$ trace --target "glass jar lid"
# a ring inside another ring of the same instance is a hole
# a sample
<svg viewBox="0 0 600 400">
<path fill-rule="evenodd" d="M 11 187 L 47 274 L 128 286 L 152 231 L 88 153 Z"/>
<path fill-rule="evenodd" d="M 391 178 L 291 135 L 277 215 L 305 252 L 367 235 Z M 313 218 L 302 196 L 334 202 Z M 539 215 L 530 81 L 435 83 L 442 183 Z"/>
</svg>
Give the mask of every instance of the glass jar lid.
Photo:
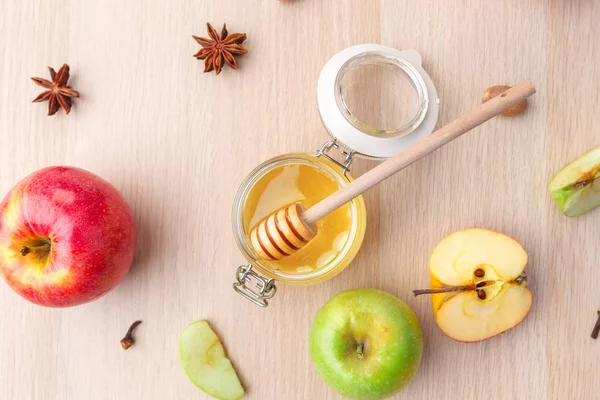
<svg viewBox="0 0 600 400">
<path fill-rule="evenodd" d="M 319 78 L 317 90 L 319 110 L 324 124 L 329 133 L 350 150 L 364 156 L 375 158 L 386 158 L 394 155 L 431 133 L 434 129 L 438 119 L 439 103 L 436 90 L 430 78 L 421 66 L 421 55 L 413 50 L 400 51 L 386 46 L 367 44 L 347 48 L 330 59 L 323 69 Z"/>
</svg>

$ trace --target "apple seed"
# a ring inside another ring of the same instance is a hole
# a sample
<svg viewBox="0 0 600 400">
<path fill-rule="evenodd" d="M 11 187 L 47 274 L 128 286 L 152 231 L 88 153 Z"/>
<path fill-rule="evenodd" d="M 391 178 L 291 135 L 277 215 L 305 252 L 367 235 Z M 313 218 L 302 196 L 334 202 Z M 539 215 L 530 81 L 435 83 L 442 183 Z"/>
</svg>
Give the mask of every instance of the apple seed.
<svg viewBox="0 0 600 400">
<path fill-rule="evenodd" d="M 485 276 L 485 271 L 483 269 L 479 268 L 476 271 L 475 269 L 474 275 L 479 278 L 481 278 Z"/>
<path fill-rule="evenodd" d="M 481 289 L 477 290 L 478 299 L 482 300 L 485 300 L 487 296 L 485 291 Z"/>
</svg>

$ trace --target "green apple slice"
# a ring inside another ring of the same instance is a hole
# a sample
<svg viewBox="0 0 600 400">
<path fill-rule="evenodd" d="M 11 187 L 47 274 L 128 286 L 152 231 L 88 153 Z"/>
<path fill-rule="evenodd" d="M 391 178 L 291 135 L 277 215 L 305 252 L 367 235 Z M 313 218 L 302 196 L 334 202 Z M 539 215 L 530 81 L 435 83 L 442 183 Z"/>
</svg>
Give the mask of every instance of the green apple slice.
<svg viewBox="0 0 600 400">
<path fill-rule="evenodd" d="M 230 360 L 226 357 L 224 349 L 219 339 L 206 321 L 202 320 L 188 325 L 181 334 L 179 342 L 180 359 L 185 372 L 196 386 L 209 395 L 221 400 L 237 400 L 243 397 L 245 393 Z"/>
<path fill-rule="evenodd" d="M 567 217 L 577 217 L 600 205 L 600 171 L 600 147 L 580 157 L 566 166 L 555 175 L 548 186 L 548 190 L 559 208 Z"/>
</svg>

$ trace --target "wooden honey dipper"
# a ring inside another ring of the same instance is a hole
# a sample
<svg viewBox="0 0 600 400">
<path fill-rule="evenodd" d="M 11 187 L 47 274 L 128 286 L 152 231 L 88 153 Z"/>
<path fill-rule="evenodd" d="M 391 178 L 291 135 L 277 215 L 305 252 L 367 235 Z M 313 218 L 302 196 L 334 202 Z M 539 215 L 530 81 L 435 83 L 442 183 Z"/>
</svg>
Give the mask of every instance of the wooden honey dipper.
<svg viewBox="0 0 600 400">
<path fill-rule="evenodd" d="M 317 235 L 316 222 L 327 215 L 392 175 L 430 153 L 511 107 L 516 105 L 535 93 L 535 89 L 530 81 L 524 81 L 501 94 L 482 104 L 455 120 L 437 130 L 430 135 L 372 169 L 308 209 L 297 203 L 279 210 L 262 221 L 252 230 L 250 237 L 253 248 L 260 258 L 266 260 L 279 260 L 292 254 L 304 246 Z"/>
</svg>

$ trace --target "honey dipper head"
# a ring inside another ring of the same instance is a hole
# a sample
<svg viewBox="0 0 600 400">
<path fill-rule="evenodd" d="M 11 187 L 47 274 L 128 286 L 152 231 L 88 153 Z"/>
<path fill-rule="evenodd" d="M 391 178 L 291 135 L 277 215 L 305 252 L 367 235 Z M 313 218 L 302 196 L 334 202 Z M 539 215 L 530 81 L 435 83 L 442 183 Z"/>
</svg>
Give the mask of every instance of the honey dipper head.
<svg viewBox="0 0 600 400">
<path fill-rule="evenodd" d="M 296 203 L 281 209 L 260 222 L 252 231 L 250 235 L 251 242 L 255 251 L 260 258 L 269 261 L 279 260 L 292 254 L 307 244 L 317 233 L 317 229 L 315 225 L 309 225 L 300 218 L 305 209 L 301 204 Z"/>
</svg>

